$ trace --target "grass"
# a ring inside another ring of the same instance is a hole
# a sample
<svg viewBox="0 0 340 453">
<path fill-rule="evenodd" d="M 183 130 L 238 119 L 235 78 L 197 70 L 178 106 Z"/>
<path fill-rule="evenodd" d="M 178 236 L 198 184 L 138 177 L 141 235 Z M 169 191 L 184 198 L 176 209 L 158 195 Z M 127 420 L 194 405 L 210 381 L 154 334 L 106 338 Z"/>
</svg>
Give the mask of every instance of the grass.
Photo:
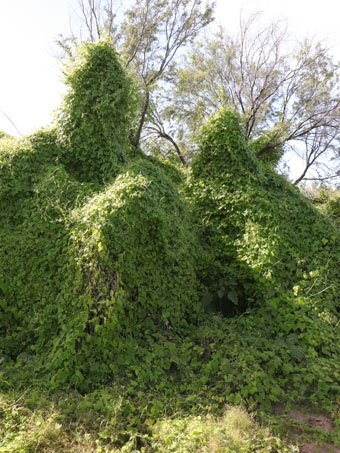
<svg viewBox="0 0 340 453">
<path fill-rule="evenodd" d="M 172 452 L 207 452 L 211 453 L 262 452 L 298 452 L 297 448 L 289 444 L 273 434 L 269 427 L 262 426 L 254 420 L 254 417 L 240 407 L 227 406 L 223 414 L 219 417 L 214 417 L 210 415 L 163 420 L 156 423 L 154 430 L 154 435 L 156 440 L 155 444 L 157 451 Z"/>
<path fill-rule="evenodd" d="M 204 452 L 214 453 L 223 452 L 229 453 L 238 452 L 293 452 L 298 450 L 272 433 L 269 427 L 262 426 L 248 413 L 240 407 L 227 406 L 219 417 L 208 414 L 194 415 L 176 414 L 170 418 L 146 419 L 143 428 L 133 432 L 133 427 L 129 426 L 125 433 L 122 421 L 113 414 L 122 401 L 112 397 L 109 404 L 111 413 L 104 417 L 102 404 L 96 405 L 95 398 L 90 402 L 87 397 L 75 393 L 49 395 L 41 388 L 20 393 L 9 392 L 0 396 L 0 453 L 20 452 L 94 452 L 98 453 L 117 452 Z M 104 390 L 101 396 L 107 402 L 107 395 Z M 97 403 L 101 400 L 97 393 Z"/>
</svg>

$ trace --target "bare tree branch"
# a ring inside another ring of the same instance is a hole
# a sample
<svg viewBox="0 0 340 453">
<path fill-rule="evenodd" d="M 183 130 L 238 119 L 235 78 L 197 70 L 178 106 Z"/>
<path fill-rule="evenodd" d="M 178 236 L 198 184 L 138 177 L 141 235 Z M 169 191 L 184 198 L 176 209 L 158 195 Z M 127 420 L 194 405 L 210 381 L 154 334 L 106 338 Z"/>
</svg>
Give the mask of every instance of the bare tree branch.
<svg viewBox="0 0 340 453">
<path fill-rule="evenodd" d="M 1 111 L 0 111 L 12 125 L 15 129 L 17 133 L 21 136 L 22 136 L 22 135 L 15 124 L 12 120 L 5 112 Z"/>
<path fill-rule="evenodd" d="M 186 166 L 186 161 L 181 151 L 179 146 L 175 140 L 170 134 L 166 132 L 165 127 L 162 121 L 161 115 L 157 109 L 157 106 L 153 105 L 153 107 L 149 115 L 150 119 L 149 123 L 146 127 L 146 130 L 150 132 L 149 137 L 155 136 L 166 140 L 171 143 L 182 164 Z"/>
<path fill-rule="evenodd" d="M 340 130 L 340 69 L 333 61 L 328 50 L 323 44 L 308 39 L 301 43 L 296 42 L 293 50 L 284 21 L 263 26 L 257 13 L 245 21 L 241 19 L 240 30 L 237 36 L 231 37 L 222 29 L 211 39 L 195 46 L 193 51 L 187 58 L 182 69 L 179 73 L 179 81 L 173 92 L 173 104 L 177 106 L 177 123 L 185 122 L 186 126 L 182 129 L 190 141 L 197 133 L 198 125 L 210 114 L 221 108 L 231 108 L 240 113 L 244 119 L 246 137 L 249 142 L 257 141 L 256 155 L 262 159 L 275 149 L 281 150 L 306 138 L 310 159 L 304 161 L 307 168 L 305 176 L 309 175 L 309 168 L 317 167 L 318 163 L 325 157 L 335 156 L 335 144 L 340 141 L 340 134 L 335 133 Z M 320 139 L 317 152 L 311 140 L 315 135 Z M 323 131 L 334 131 L 334 137 L 330 142 Z M 266 140 L 258 140 L 266 136 Z"/>
</svg>

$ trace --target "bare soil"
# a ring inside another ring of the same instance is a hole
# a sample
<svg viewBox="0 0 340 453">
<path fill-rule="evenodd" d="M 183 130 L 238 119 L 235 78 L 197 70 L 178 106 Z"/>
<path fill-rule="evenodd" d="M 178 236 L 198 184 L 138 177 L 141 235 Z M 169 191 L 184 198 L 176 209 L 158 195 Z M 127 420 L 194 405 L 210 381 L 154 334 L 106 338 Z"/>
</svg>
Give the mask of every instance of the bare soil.
<svg viewBox="0 0 340 453">
<path fill-rule="evenodd" d="M 327 416 L 320 414 L 308 412 L 304 412 L 297 409 L 293 409 L 287 414 L 292 418 L 303 425 L 308 425 L 312 428 L 320 428 L 328 432 L 332 432 L 334 428 L 332 421 Z M 292 439 L 298 446 L 299 444 L 300 453 L 340 453 L 340 448 L 330 444 L 324 444 L 321 446 L 309 441 L 304 440 L 300 434 L 293 434 Z"/>
</svg>

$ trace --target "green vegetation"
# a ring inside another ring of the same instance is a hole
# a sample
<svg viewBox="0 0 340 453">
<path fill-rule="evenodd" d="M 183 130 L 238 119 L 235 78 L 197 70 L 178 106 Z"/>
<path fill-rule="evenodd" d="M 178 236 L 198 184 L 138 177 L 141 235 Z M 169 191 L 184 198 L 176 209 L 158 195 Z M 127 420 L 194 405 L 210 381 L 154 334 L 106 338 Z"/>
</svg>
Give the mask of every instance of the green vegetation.
<svg viewBox="0 0 340 453">
<path fill-rule="evenodd" d="M 34 391 L 31 395 L 25 394 L 18 398 L 14 393 L 0 399 L 2 423 L 0 427 L 0 452 L 86 452 L 107 453 L 135 451 L 176 452 L 261 452 L 298 452 L 297 448 L 282 442 L 278 436 L 258 423 L 242 409 L 229 406 L 219 415 L 186 415 L 178 412 L 176 418 L 162 418 L 156 421 L 153 417 L 146 419 L 145 426 L 147 432 L 127 431 L 122 410 L 122 398 L 104 393 L 82 397 L 71 392 L 52 397 L 47 394 Z M 125 446 L 121 449 L 113 447 L 112 444 L 122 443 L 125 439 Z"/>
<path fill-rule="evenodd" d="M 340 195 L 339 190 L 334 189 L 330 187 L 324 186 L 319 187 L 317 186 L 313 186 L 306 190 L 306 195 L 315 206 L 323 213 L 329 218 L 333 221 L 334 225 L 338 228 L 340 227 Z"/>
<path fill-rule="evenodd" d="M 0 146 L 4 147 L 5 143 L 10 144 L 13 140 L 14 142 L 15 138 L 4 132 L 0 130 Z"/>
<path fill-rule="evenodd" d="M 0 413 L 0 452 L 63 451 L 276 452 L 299 451 L 290 445 L 284 419 L 272 416 L 274 407 L 311 406 L 327 413 L 335 425 L 332 433 L 320 432 L 321 440 L 339 444 L 340 345 L 339 318 L 339 289 L 340 234 L 327 211 L 320 212 L 295 188 L 256 158 L 246 141 L 241 118 L 233 112 L 221 111 L 202 128 L 198 156 L 187 173 L 172 165 L 144 155 L 141 150 L 132 151 L 127 134 L 133 125 L 134 93 L 131 81 L 125 74 L 109 42 L 84 45 L 66 70 L 70 89 L 58 115 L 56 126 L 14 142 L 0 141 L 0 384 L 2 391 Z M 257 413 L 257 420 L 253 419 L 241 406 Z"/>
<path fill-rule="evenodd" d="M 237 286 L 230 294 L 229 299 L 236 305 L 240 304 L 245 308 L 255 304 L 263 306 L 273 301 L 273 309 L 280 304 L 280 298 L 292 293 L 292 298 L 300 298 L 300 304 L 317 311 L 327 310 L 330 315 L 337 315 L 340 278 L 337 268 L 340 261 L 339 236 L 329 218 L 318 213 L 303 196 L 282 177 L 259 163 L 247 146 L 240 119 L 234 113 L 222 112 L 210 121 L 203 129 L 201 135 L 200 154 L 193 165 L 192 198 L 199 221 L 205 229 L 204 240 L 212 260 L 219 266 L 217 287 L 220 299 L 224 297 L 223 287 L 230 290 L 230 285 Z"/>
<path fill-rule="evenodd" d="M 7 138 L 11 137 L 10 136 L 4 132 L 0 130 L 0 140 Z"/>
<path fill-rule="evenodd" d="M 98 43 L 96 47 L 85 44 L 79 47 L 69 66 L 65 68 L 65 83 L 69 88 L 68 92 L 60 109 L 58 117 L 59 135 L 64 146 L 62 160 L 68 171 L 75 175 L 78 180 L 91 181 L 110 181 L 117 173 L 121 165 L 126 161 L 129 147 L 128 128 L 131 124 L 134 105 L 132 86 L 131 82 L 126 75 L 113 48 L 106 41 Z"/>
<path fill-rule="evenodd" d="M 71 80 L 71 90 L 66 96 L 59 125 L 63 132 L 43 131 L 2 152 L 1 213 L 2 217 L 1 246 L 1 293 L 3 314 L 0 327 L 5 334 L 0 345 L 13 359 L 24 353 L 33 354 L 32 359 L 39 362 L 39 373 L 53 372 L 52 382 L 55 387 L 67 382 L 86 390 L 96 382 L 105 381 L 128 363 L 135 364 L 136 337 L 148 336 L 162 328 L 177 332 L 199 313 L 195 267 L 195 237 L 191 234 L 188 210 L 175 185 L 166 174 L 166 167 L 145 157 L 128 160 L 128 141 L 122 125 L 110 131 L 113 111 L 117 109 L 118 123 L 125 124 L 126 120 L 119 112 L 128 110 L 126 94 L 121 98 L 125 79 L 121 80 L 116 99 L 104 90 L 110 74 L 123 74 L 113 51 L 107 43 L 83 47 L 80 62 L 76 60 Z M 105 103 L 112 108 L 105 116 L 98 113 L 98 106 Z M 98 68 L 103 84 L 94 84 L 93 67 Z M 75 93 L 74 80 L 79 81 L 81 96 Z M 77 102 L 85 103 L 86 116 Z M 94 107 L 83 100 L 93 99 Z M 101 58 L 105 63 L 93 66 Z M 96 148 L 102 144 L 102 153 Z M 106 181 L 105 187 L 98 178 Z M 113 59 L 115 64 L 105 64 Z M 87 134 L 92 137 L 88 144 Z M 78 152 L 74 150 L 78 142 Z"/>
</svg>

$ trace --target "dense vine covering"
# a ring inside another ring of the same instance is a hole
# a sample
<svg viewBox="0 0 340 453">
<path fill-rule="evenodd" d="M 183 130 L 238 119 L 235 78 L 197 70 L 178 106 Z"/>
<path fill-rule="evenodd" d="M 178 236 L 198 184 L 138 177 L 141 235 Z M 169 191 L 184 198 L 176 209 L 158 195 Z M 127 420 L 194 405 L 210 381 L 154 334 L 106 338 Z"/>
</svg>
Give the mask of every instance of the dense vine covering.
<svg viewBox="0 0 340 453">
<path fill-rule="evenodd" d="M 200 153 L 193 166 L 192 197 L 197 217 L 203 230 L 202 234 L 212 262 L 206 272 L 207 284 L 215 288 L 215 293 L 209 295 L 225 305 L 225 311 L 231 303 L 244 309 L 255 305 L 259 306 L 275 300 L 275 305 L 280 304 L 280 298 L 291 292 L 293 298 L 308 300 L 311 308 L 321 311 L 325 309 L 334 314 L 339 310 L 340 277 L 338 270 L 340 263 L 340 237 L 328 216 L 320 214 L 300 192 L 283 178 L 270 169 L 260 164 L 246 144 L 241 119 L 231 112 L 224 111 L 208 122 L 201 132 Z M 215 268 L 215 274 L 211 273 L 212 264 Z"/>
<path fill-rule="evenodd" d="M 241 118 L 233 112 L 221 111 L 204 125 L 201 131 L 198 154 L 190 169 L 184 172 L 173 165 L 131 150 L 128 130 L 133 129 L 134 89 L 109 42 L 102 41 L 97 44 L 85 44 L 68 68 L 66 79 L 70 86 L 54 127 L 17 140 L 2 137 L 0 144 L 0 383 L 4 388 L 36 382 L 49 388 L 72 387 L 84 393 L 97 388 L 99 384 L 111 384 L 115 395 L 124 389 L 126 401 L 116 410 L 115 417 L 124 427 L 124 436 L 111 441 L 123 445 L 128 425 L 132 439 L 138 429 L 146 439 L 155 420 L 162 415 L 169 417 L 178 410 L 217 410 L 227 403 L 268 408 L 274 403 L 294 401 L 313 401 L 334 415 L 340 390 L 340 336 L 339 332 L 340 290 L 340 234 L 337 226 L 338 198 L 329 201 L 325 209 L 318 209 L 283 177 L 258 160 L 246 143 Z M 102 403 L 108 412 L 109 397 Z M 274 446 L 272 451 L 288 451 Z"/>
<path fill-rule="evenodd" d="M 129 153 L 129 142 L 128 137 L 129 127 L 132 123 L 135 101 L 132 83 L 123 69 L 113 48 L 108 41 L 102 41 L 95 45 L 86 43 L 79 47 L 76 54 L 66 66 L 65 71 L 65 83 L 69 88 L 57 116 L 59 136 L 65 147 L 61 159 L 69 172 L 73 173 L 78 180 L 91 181 L 110 181 L 119 170 L 120 166 L 127 160 Z"/>
<path fill-rule="evenodd" d="M 198 284 L 195 272 L 195 237 L 191 232 L 188 208 L 172 179 L 182 180 L 178 171 L 145 156 L 137 158 L 129 157 L 128 122 L 130 83 L 125 76 L 114 52 L 107 42 L 83 47 L 68 78 L 71 88 L 65 99 L 56 130 L 43 131 L 9 146 L 4 146 L 1 152 L 1 245 L 0 249 L 1 283 L 1 346 L 13 359 L 24 353 L 38 358 L 42 370 L 52 372 L 55 386 L 68 381 L 81 387 L 110 376 L 119 368 L 119 356 L 128 356 L 129 338 L 152 333 L 163 327 L 178 331 L 199 313 L 197 290 Z"/>
</svg>

